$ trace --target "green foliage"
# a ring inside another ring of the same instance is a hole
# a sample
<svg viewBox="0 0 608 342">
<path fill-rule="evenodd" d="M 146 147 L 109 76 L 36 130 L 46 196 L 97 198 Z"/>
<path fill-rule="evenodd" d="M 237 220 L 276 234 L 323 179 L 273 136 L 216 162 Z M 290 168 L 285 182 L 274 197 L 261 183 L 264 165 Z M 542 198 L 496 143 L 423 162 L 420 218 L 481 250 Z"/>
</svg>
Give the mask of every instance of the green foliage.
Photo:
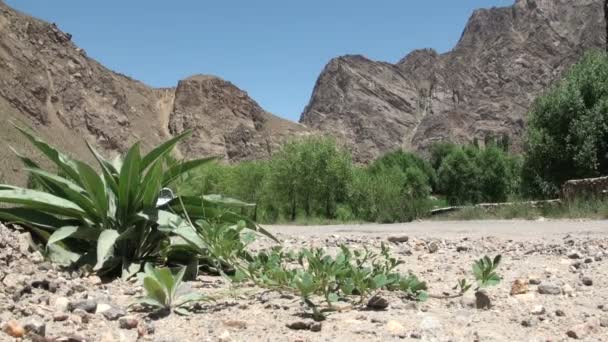
<svg viewBox="0 0 608 342">
<path fill-rule="evenodd" d="M 510 156 L 500 148 L 491 143 L 483 149 L 471 147 L 453 147 L 448 155 L 444 157 L 438 172 L 438 190 L 445 195 L 450 204 L 461 204 L 485 202 L 503 202 L 518 190 L 519 185 L 520 163 L 517 157 Z"/>
<path fill-rule="evenodd" d="M 350 181 L 351 173 L 351 161 L 350 154 L 338 147 L 333 139 L 318 137 L 309 137 L 302 140 L 296 140 L 286 143 L 273 157 L 270 163 L 269 191 L 272 195 L 272 201 L 290 220 L 295 220 L 300 208 L 307 217 L 317 214 L 330 218 L 334 218 L 337 204 L 345 199 L 347 185 Z"/>
<path fill-rule="evenodd" d="M 525 147 L 525 160 L 523 170 L 523 189 L 526 195 L 548 197 L 557 195 L 562 184 L 569 179 L 593 177 L 608 174 L 608 56 L 603 52 L 596 51 L 586 54 L 583 59 L 568 72 L 564 79 L 536 100 L 529 115 Z"/>
<path fill-rule="evenodd" d="M 186 269 L 182 266 L 175 274 L 168 268 L 157 268 L 148 263 L 144 268 L 144 273 L 139 274 L 140 281 L 145 291 L 145 296 L 140 298 L 133 304 L 138 304 L 152 308 L 157 311 L 165 311 L 169 313 L 172 311 L 182 315 L 187 315 L 186 305 L 193 302 L 207 301 L 210 299 L 202 294 L 191 292 L 186 292 L 182 282 Z"/>
<path fill-rule="evenodd" d="M 494 259 L 491 259 L 487 256 L 476 261 L 473 266 L 473 272 L 479 288 L 483 288 L 491 286 L 497 285 L 501 280 L 500 276 L 495 272 L 500 263 L 501 259 L 501 255 L 497 255 Z"/>
<path fill-rule="evenodd" d="M 19 155 L 32 177 L 41 189 L 37 190 L 18 188 L 0 190 L 0 201 L 14 206 L 0 211 L 0 218 L 26 226 L 41 240 L 46 242 L 49 257 L 53 260 L 67 264 L 76 262 L 93 264 L 95 270 L 101 273 L 113 273 L 120 270 L 125 277 L 139 270 L 141 263 L 156 256 L 164 234 L 157 229 L 162 211 L 155 207 L 160 189 L 168 185 L 181 174 L 208 162 L 210 158 L 184 162 L 168 167 L 164 159 L 179 141 L 185 138 L 189 133 L 180 134 L 142 156 L 138 143 L 130 148 L 125 157 L 109 161 L 105 159 L 89 145 L 90 150 L 98 161 L 102 174 L 98 174 L 91 166 L 63 154 L 25 130 L 17 128 L 30 142 L 58 168 L 58 175 L 43 170 L 29 158 Z"/>
<path fill-rule="evenodd" d="M 331 308 L 333 302 L 351 296 L 359 296 L 361 301 L 376 291 L 382 289 L 402 292 L 414 299 L 423 300 L 427 298 L 426 291 L 427 285 L 412 274 L 403 275 L 398 273 L 394 269 L 402 263 L 390 256 L 387 247 L 383 245 L 380 253 L 375 253 L 366 249 L 352 251 L 345 246 L 341 246 L 340 251 L 335 257 L 330 256 L 322 249 L 303 249 L 297 253 L 286 253 L 279 249 L 259 253 L 248 265 L 237 273 L 233 279 L 240 281 L 250 278 L 260 286 L 285 291 L 292 291 L 298 294 L 313 312 L 313 316 L 317 319 L 324 318 L 314 301 L 314 296 L 321 296 Z"/>
<path fill-rule="evenodd" d="M 369 168 L 372 173 L 382 172 L 382 169 L 387 168 L 398 167 L 404 173 L 409 169 L 419 169 L 426 178 L 426 181 L 433 189 L 436 185 L 436 171 L 429 162 L 412 153 L 406 152 L 402 150 L 397 150 L 385 154 L 374 161 Z"/>
<path fill-rule="evenodd" d="M 440 192 L 446 195 L 448 202 L 452 204 L 473 203 L 478 202 L 481 197 L 478 180 L 479 180 L 481 172 L 475 161 L 475 157 L 471 155 L 461 148 L 457 148 L 445 157 L 438 171 L 438 180 Z"/>
</svg>

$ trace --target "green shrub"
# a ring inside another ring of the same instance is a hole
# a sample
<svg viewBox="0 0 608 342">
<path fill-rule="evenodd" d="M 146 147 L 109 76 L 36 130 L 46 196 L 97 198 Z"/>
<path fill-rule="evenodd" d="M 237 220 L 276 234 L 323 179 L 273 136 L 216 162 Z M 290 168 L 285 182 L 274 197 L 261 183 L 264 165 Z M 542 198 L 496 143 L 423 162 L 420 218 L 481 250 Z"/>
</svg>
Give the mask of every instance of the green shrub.
<svg viewBox="0 0 608 342">
<path fill-rule="evenodd" d="M 20 132 L 54 164 L 63 176 L 42 170 L 29 158 L 19 155 L 41 191 L 0 185 L 0 202 L 17 206 L 0 210 L 0 218 L 29 227 L 33 234 L 46 243 L 49 255 L 52 259 L 65 263 L 84 262 L 96 264 L 94 269 L 102 273 L 107 273 L 122 270 L 123 275 L 129 275 L 139 270 L 142 262 L 157 255 L 161 240 L 165 237 L 157 228 L 165 215 L 155 207 L 160 190 L 168 185 L 181 174 L 210 161 L 206 159 L 194 160 L 167 167 L 165 158 L 179 141 L 185 138 L 189 133 L 185 133 L 170 140 L 142 156 L 138 143 L 131 147 L 123 159 L 118 158 L 111 162 L 105 159 L 89 145 L 91 151 L 97 160 L 102 171 L 101 176 L 90 166 L 61 153 L 25 130 L 20 128 Z"/>
<path fill-rule="evenodd" d="M 481 195 L 479 179 L 481 171 L 477 165 L 475 157 L 461 148 L 457 148 L 448 155 L 443 161 L 438 172 L 438 181 L 440 192 L 443 193 L 450 204 L 455 204 L 476 203 L 481 199 Z"/>
<path fill-rule="evenodd" d="M 377 159 L 371 164 L 369 169 L 373 173 L 383 169 L 384 168 L 390 168 L 394 166 L 400 168 L 404 173 L 411 168 L 415 168 L 421 171 L 425 176 L 429 185 L 434 188 L 436 185 L 436 171 L 429 162 L 418 156 L 412 153 L 401 150 L 395 150 L 397 151 L 390 152 L 383 155 Z"/>
<path fill-rule="evenodd" d="M 529 115 L 525 146 L 525 160 L 523 168 L 523 191 L 530 196 L 550 197 L 557 195 L 563 183 L 571 179 L 591 177 L 608 174 L 608 56 L 600 51 L 586 54 L 581 61 L 570 70 L 563 79 L 535 101 Z"/>
</svg>

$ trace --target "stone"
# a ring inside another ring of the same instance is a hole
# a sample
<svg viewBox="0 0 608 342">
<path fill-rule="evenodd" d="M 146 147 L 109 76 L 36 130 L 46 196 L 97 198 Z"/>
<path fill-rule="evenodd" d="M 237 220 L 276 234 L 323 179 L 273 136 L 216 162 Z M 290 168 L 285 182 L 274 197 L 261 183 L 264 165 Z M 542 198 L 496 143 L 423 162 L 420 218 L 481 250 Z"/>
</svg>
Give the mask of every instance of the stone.
<svg viewBox="0 0 608 342">
<path fill-rule="evenodd" d="M 136 317 L 130 316 L 127 316 L 119 318 L 119 327 L 122 329 L 126 329 L 128 330 L 137 328 L 139 322 Z"/>
<path fill-rule="evenodd" d="M 74 302 L 70 302 L 68 305 L 68 311 L 73 311 L 77 309 L 79 309 L 83 310 L 88 313 L 95 313 L 96 311 L 97 306 L 97 302 L 93 300 L 89 299 L 87 300 L 78 301 Z"/>
<path fill-rule="evenodd" d="M 26 332 L 24 328 L 18 321 L 14 320 L 10 320 L 4 325 L 3 330 L 5 333 L 12 337 L 19 338 L 25 336 L 25 332 Z"/>
<path fill-rule="evenodd" d="M 606 317 L 601 317 L 599 320 L 600 327 L 607 328 L 608 328 L 608 317 L 604 316 Z"/>
<path fill-rule="evenodd" d="M 555 315 L 558 317 L 565 317 L 566 315 L 566 314 L 563 310 L 559 309 L 558 309 L 555 311 Z"/>
<path fill-rule="evenodd" d="M 322 329 L 322 323 L 320 322 L 313 322 L 310 327 L 310 331 L 315 332 L 320 332 Z"/>
<path fill-rule="evenodd" d="M 541 283 L 541 281 L 539 277 L 535 276 L 530 276 L 528 282 L 532 285 L 540 285 Z"/>
<path fill-rule="evenodd" d="M 528 282 L 522 279 L 516 279 L 512 284 L 510 293 L 513 297 L 513 295 L 518 295 L 525 294 L 529 291 L 528 286 Z"/>
<path fill-rule="evenodd" d="M 68 298 L 64 297 L 59 297 L 55 299 L 54 306 L 55 311 L 62 312 L 66 312 L 68 311 L 69 303 L 70 303 Z"/>
<path fill-rule="evenodd" d="M 394 320 L 389 320 L 386 324 L 386 329 L 390 334 L 395 335 L 400 335 L 405 333 L 406 331 L 405 327 L 400 323 Z"/>
<path fill-rule="evenodd" d="M 574 289 L 568 284 L 564 284 L 566 285 L 562 286 L 562 292 L 566 295 L 570 296 L 570 297 L 574 296 Z"/>
<path fill-rule="evenodd" d="M 379 295 L 375 295 L 369 299 L 367 303 L 367 307 L 374 310 L 382 310 L 386 309 L 389 305 L 389 303 L 387 299 L 378 294 Z"/>
<path fill-rule="evenodd" d="M 592 278 L 588 276 L 584 276 L 582 279 L 582 283 L 586 286 L 591 286 L 593 285 L 593 281 Z"/>
<path fill-rule="evenodd" d="M 111 305 L 109 309 L 105 309 L 101 311 L 101 314 L 106 320 L 113 321 L 118 320 L 118 319 L 127 315 L 126 311 L 123 309 L 112 306 Z M 99 313 L 100 311 L 98 307 L 97 313 Z"/>
<path fill-rule="evenodd" d="M 540 315 L 545 314 L 546 310 L 545 310 L 544 306 L 540 305 L 536 305 L 531 311 L 531 314 L 536 315 Z"/>
<path fill-rule="evenodd" d="M 293 330 L 310 330 L 311 326 L 312 326 L 312 322 L 304 321 L 297 321 L 293 322 L 286 324 L 286 327 Z"/>
<path fill-rule="evenodd" d="M 428 246 L 429 253 L 435 253 L 439 250 L 439 246 L 438 243 L 434 242 L 431 242 Z"/>
<path fill-rule="evenodd" d="M 576 339 L 584 339 L 590 335 L 598 332 L 600 321 L 591 320 L 588 322 L 584 323 L 573 326 L 567 330 L 566 335 L 571 338 Z"/>
<path fill-rule="evenodd" d="M 409 241 L 409 237 L 407 236 L 391 236 L 387 238 L 388 241 L 394 243 L 403 243 Z"/>
<path fill-rule="evenodd" d="M 53 321 L 59 322 L 68 320 L 69 316 L 69 314 L 65 312 L 55 312 L 53 315 Z"/>
<path fill-rule="evenodd" d="M 521 321 L 521 325 L 525 327 L 533 327 L 535 324 L 533 320 L 529 319 L 525 319 Z"/>
<path fill-rule="evenodd" d="M 470 248 L 467 246 L 460 245 L 462 246 L 457 246 L 456 251 L 459 252 L 464 252 L 469 251 Z"/>
<path fill-rule="evenodd" d="M 24 328 L 27 333 L 33 333 L 39 336 L 45 336 L 46 334 L 46 325 L 44 321 L 33 318 L 31 318 L 24 324 Z"/>
<path fill-rule="evenodd" d="M 247 323 L 243 321 L 237 320 L 226 320 L 224 321 L 223 322 L 223 326 L 224 325 L 231 328 L 242 329 L 246 329 L 247 327 Z"/>
<path fill-rule="evenodd" d="M 567 256 L 571 259 L 580 259 L 581 257 L 581 255 L 579 251 L 575 250 L 571 251 L 570 251 Z"/>
<path fill-rule="evenodd" d="M 540 294 L 551 295 L 560 295 L 562 292 L 560 286 L 553 284 L 542 284 L 538 286 L 538 291 Z"/>
<path fill-rule="evenodd" d="M 491 301 L 489 297 L 485 291 L 481 290 L 476 292 L 475 291 L 475 296 L 476 300 L 475 301 L 475 305 L 477 309 L 490 309 L 492 305 L 491 306 Z"/>
</svg>

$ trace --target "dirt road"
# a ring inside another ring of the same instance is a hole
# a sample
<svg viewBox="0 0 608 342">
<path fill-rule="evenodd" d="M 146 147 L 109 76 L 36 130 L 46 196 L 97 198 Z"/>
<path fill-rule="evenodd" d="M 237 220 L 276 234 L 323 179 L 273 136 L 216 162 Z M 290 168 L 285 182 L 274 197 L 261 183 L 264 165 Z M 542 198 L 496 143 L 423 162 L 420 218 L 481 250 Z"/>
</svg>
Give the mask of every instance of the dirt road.
<svg viewBox="0 0 608 342">
<path fill-rule="evenodd" d="M 601 221 L 587 220 L 554 220 L 540 221 L 518 220 L 489 220 L 487 221 L 421 221 L 409 223 L 391 224 L 355 224 L 320 226 L 274 225 L 265 227 L 271 231 L 285 236 L 304 237 L 339 235 L 360 235 L 380 236 L 402 234 L 420 238 L 427 237 L 451 239 L 463 237 L 475 238 L 487 236 L 492 236 L 504 239 L 511 239 L 517 241 L 542 238 L 547 240 L 560 239 L 568 234 L 593 237 L 608 235 L 608 220 Z"/>
</svg>

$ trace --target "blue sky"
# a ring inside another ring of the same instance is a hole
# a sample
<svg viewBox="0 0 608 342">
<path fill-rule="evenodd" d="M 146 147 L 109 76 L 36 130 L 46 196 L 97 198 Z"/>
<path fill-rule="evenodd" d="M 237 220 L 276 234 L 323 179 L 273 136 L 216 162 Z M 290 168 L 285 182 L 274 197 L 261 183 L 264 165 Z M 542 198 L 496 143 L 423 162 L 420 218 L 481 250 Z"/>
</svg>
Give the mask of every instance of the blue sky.
<svg viewBox="0 0 608 342">
<path fill-rule="evenodd" d="M 413 49 L 430 47 L 444 53 L 456 44 L 473 9 L 511 5 L 514 0 L 309 0 L 305 1 L 273 0 L 217 0 L 213 1 L 195 0 L 168 1 L 156 0 L 105 0 L 101 1 L 69 0 L 5 0 L 8 4 L 19 10 L 57 24 L 62 30 L 73 34 L 73 40 L 91 56 L 110 68 L 156 87 L 176 86 L 178 80 L 194 74 L 213 74 L 228 80 L 245 90 L 268 111 L 286 118 L 297 121 L 309 98 L 319 73 L 331 58 L 346 54 L 361 54 L 375 60 L 396 62 Z"/>
</svg>

